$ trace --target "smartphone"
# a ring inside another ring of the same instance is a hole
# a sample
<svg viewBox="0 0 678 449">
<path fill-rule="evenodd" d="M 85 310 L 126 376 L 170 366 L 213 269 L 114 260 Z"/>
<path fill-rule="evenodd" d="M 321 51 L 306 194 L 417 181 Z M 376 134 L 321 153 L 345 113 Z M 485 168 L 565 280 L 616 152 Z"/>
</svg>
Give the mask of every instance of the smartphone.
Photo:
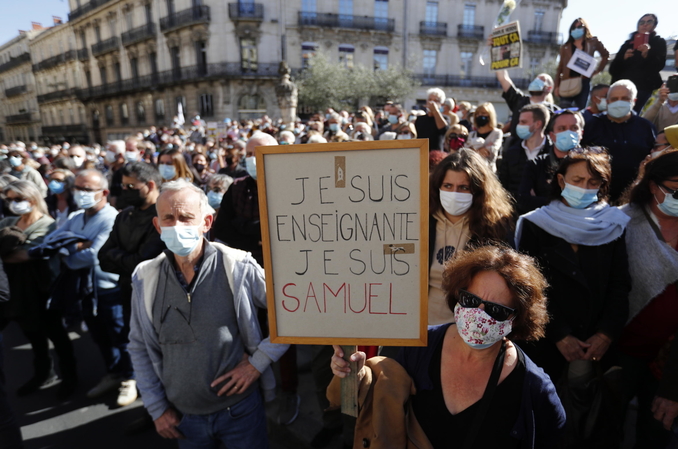
<svg viewBox="0 0 678 449">
<path fill-rule="evenodd" d="M 642 45 L 650 43 L 649 42 L 649 33 L 636 33 L 634 38 L 633 45 L 633 49 L 636 50 Z"/>
<path fill-rule="evenodd" d="M 670 93 L 677 93 L 678 91 L 678 75 L 671 75 L 667 80 L 666 85 L 669 90 Z"/>
</svg>

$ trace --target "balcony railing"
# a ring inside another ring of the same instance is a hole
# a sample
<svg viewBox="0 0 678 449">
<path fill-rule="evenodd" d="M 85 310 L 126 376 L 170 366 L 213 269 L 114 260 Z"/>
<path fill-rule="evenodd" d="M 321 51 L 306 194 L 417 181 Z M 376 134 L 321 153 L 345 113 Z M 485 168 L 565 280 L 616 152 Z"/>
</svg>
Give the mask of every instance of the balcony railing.
<svg viewBox="0 0 678 449">
<path fill-rule="evenodd" d="M 87 48 L 84 48 L 77 50 L 77 59 L 80 61 L 85 61 L 89 59 L 89 49 Z"/>
<path fill-rule="evenodd" d="M 414 77 L 424 86 L 466 87 L 483 88 L 499 88 L 500 84 L 495 76 L 490 77 L 454 75 L 437 75 L 419 74 Z M 515 86 L 519 88 L 526 88 L 531 80 L 529 79 L 518 78 L 513 80 Z"/>
<path fill-rule="evenodd" d="M 105 4 L 113 0 L 90 0 L 90 2 L 84 4 L 72 11 L 69 15 L 69 22 L 91 11 L 99 6 L 100 6 Z"/>
<path fill-rule="evenodd" d="M 13 115 L 6 116 L 6 123 L 9 124 L 13 124 L 30 122 L 32 121 L 31 112 L 28 112 L 24 113 Z"/>
<path fill-rule="evenodd" d="M 97 56 L 113 51 L 119 48 L 119 41 L 118 37 L 112 37 L 110 38 L 92 45 L 91 47 L 92 55 Z"/>
<path fill-rule="evenodd" d="M 480 39 L 484 39 L 484 26 L 459 24 L 458 27 L 457 37 L 461 38 Z"/>
<path fill-rule="evenodd" d="M 554 32 L 549 32 L 533 30 L 528 30 L 527 42 L 535 44 L 550 45 L 560 45 L 562 38 L 560 33 Z"/>
<path fill-rule="evenodd" d="M 125 46 L 144 41 L 151 38 L 155 38 L 156 34 L 156 27 L 155 23 L 149 22 L 149 23 L 133 29 L 124 33 L 122 33 L 121 38 L 122 42 Z"/>
<path fill-rule="evenodd" d="M 59 136 L 65 136 L 69 134 L 83 134 L 87 132 L 86 125 L 82 124 L 78 125 L 72 125 L 50 126 L 42 126 L 42 135 Z"/>
<path fill-rule="evenodd" d="M 395 19 L 382 18 L 367 16 L 357 16 L 327 13 L 306 12 L 302 11 L 298 13 L 298 26 L 304 26 L 325 27 L 344 28 L 393 32 L 395 28 Z"/>
<path fill-rule="evenodd" d="M 166 32 L 179 28 L 200 23 L 206 23 L 210 22 L 210 7 L 206 5 L 202 5 L 200 6 L 196 6 L 170 15 L 160 19 L 160 27 L 161 31 Z"/>
<path fill-rule="evenodd" d="M 77 52 L 74 50 L 70 50 L 52 57 L 46 59 L 40 62 L 33 65 L 33 71 L 36 72 L 48 69 L 57 66 L 66 62 L 74 60 L 76 58 Z"/>
<path fill-rule="evenodd" d="M 264 17 L 264 9 L 263 4 L 257 3 L 244 3 L 238 2 L 236 3 L 229 3 L 229 17 L 233 20 L 246 20 L 261 21 Z"/>
<path fill-rule="evenodd" d="M 70 89 L 66 89 L 39 95 L 38 94 L 37 99 L 38 103 L 43 103 L 55 100 L 66 98 L 75 95 L 77 89 L 71 88 Z"/>
<path fill-rule="evenodd" d="M 153 74 L 124 80 L 90 88 L 78 89 L 76 93 L 81 101 L 108 96 L 126 94 L 137 91 L 162 88 L 182 83 L 202 80 L 252 78 L 266 78 L 273 79 L 278 77 L 278 63 L 257 64 L 257 70 L 243 70 L 240 63 L 217 63 L 204 66 L 199 65 L 179 68 Z"/>
<path fill-rule="evenodd" d="M 7 98 L 16 96 L 20 95 L 24 93 L 28 90 L 26 85 L 19 85 L 21 86 L 16 86 L 11 88 L 5 89 L 5 95 Z"/>
<path fill-rule="evenodd" d="M 26 62 L 30 62 L 31 60 L 29 51 L 11 59 L 0 66 L 0 73 L 7 71 L 22 64 Z"/>
<path fill-rule="evenodd" d="M 447 23 L 443 22 L 432 22 L 420 21 L 420 34 L 425 35 L 447 36 Z"/>
</svg>

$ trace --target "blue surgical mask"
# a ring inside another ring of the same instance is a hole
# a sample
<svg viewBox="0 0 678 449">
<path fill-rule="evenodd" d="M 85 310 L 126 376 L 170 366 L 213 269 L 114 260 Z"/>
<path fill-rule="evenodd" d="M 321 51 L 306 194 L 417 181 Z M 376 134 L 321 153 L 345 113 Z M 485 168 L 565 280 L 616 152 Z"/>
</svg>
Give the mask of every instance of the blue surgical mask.
<svg viewBox="0 0 678 449">
<path fill-rule="evenodd" d="M 99 192 L 88 192 L 77 190 L 74 193 L 73 198 L 78 207 L 84 209 L 89 209 L 93 207 L 102 200 L 96 200 L 95 196 Z"/>
<path fill-rule="evenodd" d="M 535 78 L 529 85 L 528 87 L 528 91 L 533 92 L 541 92 L 544 90 L 545 84 L 543 80 L 539 78 Z"/>
<path fill-rule="evenodd" d="M 24 163 L 23 162 L 21 157 L 19 157 L 12 156 L 8 158 L 9 160 L 10 165 L 15 168 L 20 166 Z"/>
<path fill-rule="evenodd" d="M 584 28 L 578 27 L 580 28 L 576 28 L 570 32 L 572 38 L 576 40 L 581 38 L 584 36 L 585 32 Z"/>
<path fill-rule="evenodd" d="M 168 180 L 175 178 L 176 174 L 176 170 L 174 166 L 170 165 L 160 164 L 158 167 L 160 173 L 163 179 Z"/>
<path fill-rule="evenodd" d="M 64 192 L 65 188 L 65 183 L 61 181 L 53 180 L 51 180 L 48 185 L 50 191 L 54 194 L 59 194 Z"/>
<path fill-rule="evenodd" d="M 213 191 L 209 191 L 207 194 L 208 203 L 212 208 L 216 209 L 220 207 L 224 194 Z"/>
<path fill-rule="evenodd" d="M 199 226 L 175 226 L 171 227 L 161 227 L 161 235 L 160 237 L 170 251 L 179 256 L 185 257 L 193 252 L 201 240 L 202 236 L 199 230 Z"/>
<path fill-rule="evenodd" d="M 659 210 L 663 213 L 669 216 L 678 217 L 678 200 L 674 198 L 671 194 L 666 193 L 660 185 L 659 187 L 665 194 L 664 202 L 660 203 L 657 200 Z"/>
<path fill-rule="evenodd" d="M 561 195 L 567 202 L 570 207 L 577 209 L 584 209 L 599 200 L 597 194 L 600 189 L 585 189 L 565 183 L 565 188 L 562 190 Z"/>
<path fill-rule="evenodd" d="M 253 156 L 249 157 L 248 156 L 245 160 L 246 170 L 251 177 L 256 180 L 257 179 L 256 162 L 256 158 Z"/>
<path fill-rule="evenodd" d="M 135 152 L 125 152 L 124 157 L 125 155 L 125 160 L 128 162 L 134 162 L 138 160 L 139 156 L 139 154 Z M 115 160 L 111 161 L 112 162 L 116 161 Z"/>
<path fill-rule="evenodd" d="M 630 113 L 632 108 L 632 103 L 628 101 L 618 100 L 607 105 L 607 112 L 611 117 L 619 119 L 624 117 Z"/>
<path fill-rule="evenodd" d="M 556 140 L 555 145 L 558 150 L 565 152 L 567 152 L 573 149 L 579 145 L 580 138 L 579 134 L 571 130 L 567 130 L 556 134 Z"/>
<path fill-rule="evenodd" d="M 332 123 L 328 125 L 330 126 L 329 127 L 330 131 L 335 132 L 337 132 L 339 129 L 339 125 L 336 123 Z"/>
<path fill-rule="evenodd" d="M 528 129 L 531 127 L 528 125 L 517 125 L 516 128 L 516 133 L 520 139 L 521 139 L 525 140 L 530 138 L 534 133 Z"/>
<path fill-rule="evenodd" d="M 606 111 L 607 109 L 607 102 L 606 98 L 602 98 L 599 103 L 598 105 L 598 109 L 601 111 Z"/>
<path fill-rule="evenodd" d="M 394 124 L 398 123 L 398 117 L 395 115 L 389 115 L 388 119 L 389 123 Z"/>
<path fill-rule="evenodd" d="M 668 95 L 668 99 L 672 101 L 678 101 L 678 92 L 673 92 L 675 93 L 669 93 Z"/>
</svg>

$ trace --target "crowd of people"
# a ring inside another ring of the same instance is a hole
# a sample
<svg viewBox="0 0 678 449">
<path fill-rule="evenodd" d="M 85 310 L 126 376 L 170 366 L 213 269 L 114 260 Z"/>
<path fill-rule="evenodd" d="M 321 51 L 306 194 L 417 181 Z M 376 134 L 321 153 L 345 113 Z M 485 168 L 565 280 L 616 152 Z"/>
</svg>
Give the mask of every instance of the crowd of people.
<svg viewBox="0 0 678 449">
<path fill-rule="evenodd" d="M 438 88 L 428 90 L 425 107 L 410 110 L 393 100 L 376 109 L 364 105 L 354 112 L 329 109 L 289 125 L 265 116 L 255 120 L 227 120 L 223 135 L 206 136 L 204 122 L 196 115 L 189 129 L 151 127 L 123 140 L 85 146 L 71 141 L 45 147 L 34 142 L 0 145 L 0 330 L 15 321 L 32 347 L 34 372 L 16 392 L 21 398 L 59 381 L 55 399 L 63 402 L 78 392 L 78 359 L 67 331 L 87 332 L 99 348 L 106 374 L 97 385 L 85 386 L 92 400 L 115 390 L 121 408 L 135 402 L 140 392 L 151 424 L 163 438 L 177 438 L 181 447 L 267 447 L 264 405 L 278 394 L 277 423 L 293 423 L 299 411 L 295 346 L 272 344 L 267 336 L 266 301 L 255 148 L 259 146 L 406 139 L 429 139 L 429 237 L 428 346 L 424 348 L 383 348 L 379 360 L 356 352 L 361 391 L 370 391 L 370 401 L 390 395 L 398 403 L 364 405 L 357 421 L 347 426 L 337 410 L 337 380 L 350 372 L 341 347 L 318 347 L 311 365 L 324 425 L 310 445 L 323 448 L 343 432 L 346 446 L 443 447 L 455 435 L 464 447 L 619 447 L 626 408 L 635 397 L 637 408 L 636 448 L 666 448 L 674 434 L 678 409 L 678 96 L 658 75 L 665 62 L 666 44 L 654 31 L 658 18 L 648 13 L 611 63 L 612 85 L 596 84 L 566 65 L 577 49 L 602 58 L 593 73 L 603 72 L 610 54 L 581 17 L 573 22 L 554 78 L 540 73 L 523 93 L 504 70 L 496 74 L 512 118 L 502 125 L 492 103 L 457 102 Z M 0 358 L 0 447 L 21 448 L 21 437 L 7 403 Z M 282 385 L 277 389 L 272 364 L 278 364 Z"/>
</svg>

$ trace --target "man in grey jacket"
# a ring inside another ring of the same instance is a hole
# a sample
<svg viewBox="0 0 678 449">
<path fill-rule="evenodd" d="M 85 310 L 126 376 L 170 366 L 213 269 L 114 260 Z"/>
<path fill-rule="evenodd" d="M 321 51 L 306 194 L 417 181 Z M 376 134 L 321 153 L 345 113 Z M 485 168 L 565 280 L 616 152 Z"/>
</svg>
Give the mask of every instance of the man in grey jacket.
<svg viewBox="0 0 678 449">
<path fill-rule="evenodd" d="M 270 367 L 287 349 L 289 345 L 276 345 L 263 338 L 256 317 L 256 307 L 266 308 L 264 272 L 249 253 L 206 241 L 202 236 L 211 228 L 213 217 L 205 193 L 183 179 L 164 184 L 156 204 L 158 215 L 153 222 L 168 250 L 152 260 L 140 263 L 133 275 L 132 317 L 129 348 L 144 404 L 154 421 L 156 429 L 162 437 L 179 439 L 179 448 L 207 447 L 220 441 L 230 448 L 267 448 L 268 444 L 263 403 L 260 388 L 268 401 L 273 398 L 275 383 Z"/>
</svg>

